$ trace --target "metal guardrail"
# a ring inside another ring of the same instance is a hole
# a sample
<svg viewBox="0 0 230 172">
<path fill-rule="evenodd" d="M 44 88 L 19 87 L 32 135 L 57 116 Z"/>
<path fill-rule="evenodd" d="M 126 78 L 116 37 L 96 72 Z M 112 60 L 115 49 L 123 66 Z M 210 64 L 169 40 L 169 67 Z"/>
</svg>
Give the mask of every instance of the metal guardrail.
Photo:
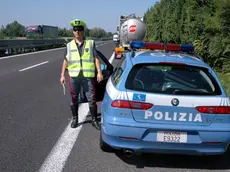
<svg viewBox="0 0 230 172">
<path fill-rule="evenodd" d="M 30 39 L 21 40 L 15 39 L 0 39 L 0 49 L 16 48 L 25 47 L 23 48 L 30 47 L 34 47 L 50 45 L 64 45 L 73 38 L 66 38 L 62 39 L 36 39 L 38 40 Z M 98 38 L 93 40 L 97 41 L 102 41 L 111 40 L 111 38 Z"/>
<path fill-rule="evenodd" d="M 7 54 L 11 54 L 13 52 L 14 54 L 20 52 L 24 53 L 26 49 L 29 49 L 34 51 L 45 48 L 52 48 L 65 46 L 68 42 L 72 40 L 74 38 L 69 37 L 65 37 L 67 38 L 49 39 L 21 39 L 23 40 L 17 39 L 0 39 L 0 56 L 4 56 L 7 51 Z M 96 38 L 93 40 L 98 41 L 103 41 L 112 40 L 112 38 Z"/>
<path fill-rule="evenodd" d="M 27 39 L 29 40 L 0 40 L 0 50 L 6 49 L 21 48 L 25 48 L 38 47 L 42 46 L 57 45 L 63 45 L 67 42 L 63 39 L 52 39 L 48 40 L 50 39 L 44 40 L 33 40 Z"/>
</svg>

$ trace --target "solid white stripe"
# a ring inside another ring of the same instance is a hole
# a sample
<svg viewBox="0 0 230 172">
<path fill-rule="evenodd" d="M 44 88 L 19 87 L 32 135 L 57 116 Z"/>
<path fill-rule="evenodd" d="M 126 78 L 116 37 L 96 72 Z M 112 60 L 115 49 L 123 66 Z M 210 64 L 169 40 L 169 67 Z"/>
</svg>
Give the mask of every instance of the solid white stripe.
<svg viewBox="0 0 230 172">
<path fill-rule="evenodd" d="M 76 141 L 82 127 L 82 125 L 74 129 L 73 130 L 70 126 L 71 120 L 70 122 L 57 142 L 44 162 L 39 171 L 40 172 L 61 172 L 64 166 L 73 147 Z M 85 119 L 88 113 L 88 104 L 82 104 L 79 108 L 79 123 L 80 123 L 86 120 Z"/>
<path fill-rule="evenodd" d="M 46 61 L 41 63 L 25 68 L 24 68 L 18 71 L 20 71 L 21 72 L 35 67 L 48 63 L 50 61 Z"/>
<path fill-rule="evenodd" d="M 112 65 L 112 63 L 113 62 L 115 55 L 114 51 L 111 57 L 110 57 L 109 61 Z"/>
</svg>

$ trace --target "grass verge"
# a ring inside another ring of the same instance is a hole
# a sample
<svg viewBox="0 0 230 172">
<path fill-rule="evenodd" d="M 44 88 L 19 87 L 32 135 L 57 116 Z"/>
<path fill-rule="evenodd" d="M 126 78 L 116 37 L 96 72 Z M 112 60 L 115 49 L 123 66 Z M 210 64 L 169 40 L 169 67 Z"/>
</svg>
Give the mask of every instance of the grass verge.
<svg viewBox="0 0 230 172">
<path fill-rule="evenodd" d="M 217 73 L 218 76 L 225 90 L 227 95 L 230 97 L 230 73 L 224 73 L 226 74 L 222 73 Z"/>
</svg>

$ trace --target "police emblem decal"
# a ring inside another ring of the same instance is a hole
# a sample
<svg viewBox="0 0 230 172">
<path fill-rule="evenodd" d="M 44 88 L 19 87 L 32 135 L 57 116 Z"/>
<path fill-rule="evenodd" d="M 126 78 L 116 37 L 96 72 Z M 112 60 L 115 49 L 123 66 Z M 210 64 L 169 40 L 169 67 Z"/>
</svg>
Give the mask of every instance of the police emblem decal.
<svg viewBox="0 0 230 172">
<path fill-rule="evenodd" d="M 136 101 L 146 101 L 146 95 L 144 94 L 138 94 L 134 93 L 133 96 L 133 100 Z"/>
<path fill-rule="evenodd" d="M 179 104 L 179 100 L 176 98 L 174 98 L 174 100 L 173 98 L 171 102 L 173 106 L 178 106 Z"/>
</svg>

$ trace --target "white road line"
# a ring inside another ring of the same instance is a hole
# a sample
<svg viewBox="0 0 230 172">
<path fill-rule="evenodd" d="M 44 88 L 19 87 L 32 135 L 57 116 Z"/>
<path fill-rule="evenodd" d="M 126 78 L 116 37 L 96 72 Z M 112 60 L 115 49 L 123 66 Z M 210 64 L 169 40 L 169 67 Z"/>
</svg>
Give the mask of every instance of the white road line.
<svg viewBox="0 0 230 172">
<path fill-rule="evenodd" d="M 112 63 L 115 57 L 115 53 L 113 52 L 112 56 L 110 57 L 109 62 L 109 63 L 113 64 Z"/>
<path fill-rule="evenodd" d="M 73 130 L 70 126 L 71 120 L 70 122 L 53 148 L 41 167 L 39 171 L 40 172 L 61 172 L 76 141 L 82 127 L 82 125 L 74 129 Z M 80 123 L 86 120 L 85 119 L 88 113 L 88 105 L 87 103 L 85 104 L 80 105 L 79 110 L 79 123 Z"/>
<path fill-rule="evenodd" d="M 98 47 L 108 44 L 106 43 L 103 43 L 101 44 L 95 46 Z"/>
<path fill-rule="evenodd" d="M 20 69 L 19 71 L 21 72 L 35 67 L 48 63 L 50 61 L 46 61 L 32 66 L 30 66 L 26 68 Z"/>
</svg>

